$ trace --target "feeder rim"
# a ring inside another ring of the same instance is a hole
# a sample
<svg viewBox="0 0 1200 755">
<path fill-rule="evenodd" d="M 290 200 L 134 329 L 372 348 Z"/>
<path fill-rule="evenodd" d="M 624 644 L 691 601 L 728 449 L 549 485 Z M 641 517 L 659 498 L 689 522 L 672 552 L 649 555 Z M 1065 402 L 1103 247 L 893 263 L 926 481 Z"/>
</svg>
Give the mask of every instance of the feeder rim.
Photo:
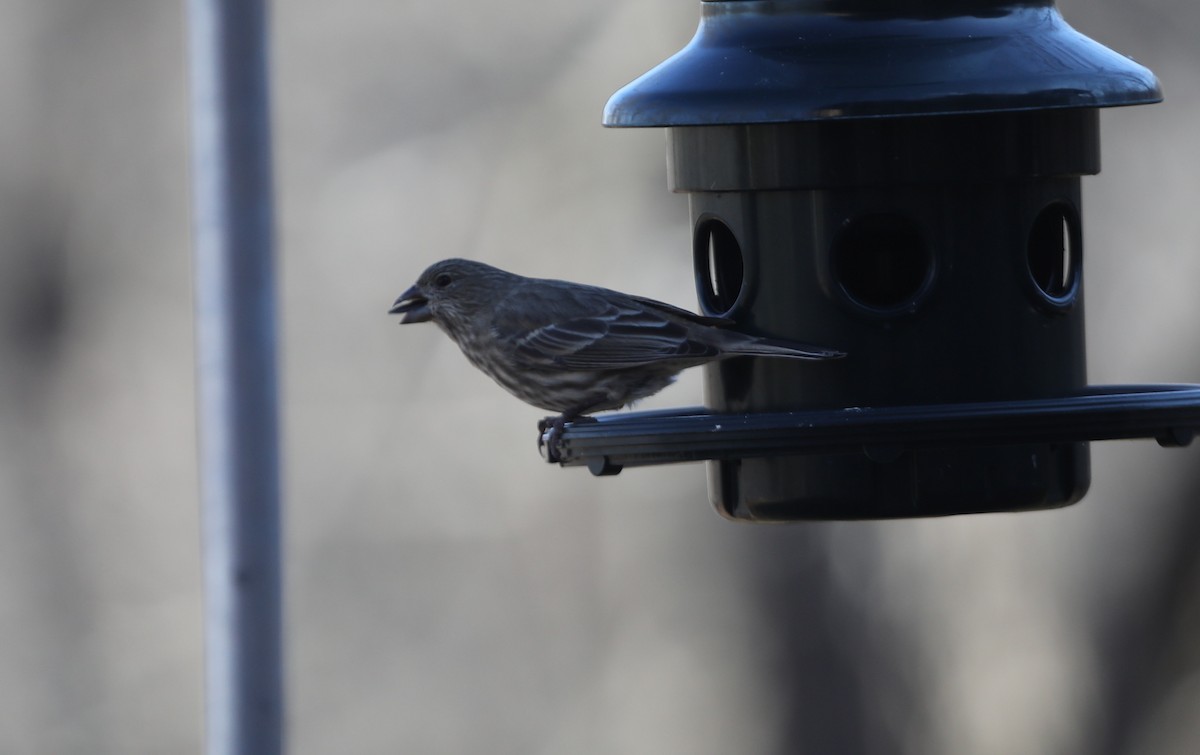
<svg viewBox="0 0 1200 755">
<path fill-rule="evenodd" d="M 567 466 L 588 466 L 596 475 L 615 474 L 625 467 L 804 454 L 862 452 L 875 461 L 893 460 L 913 448 L 955 445 L 1008 445 L 1032 442 L 1079 442 L 1120 439 L 1154 438 L 1163 446 L 1187 446 L 1200 428 L 1200 384 L 1139 384 L 1091 386 L 1067 395 L 1034 399 L 895 406 L 864 406 L 766 413 L 711 413 L 703 407 L 612 414 L 568 423 L 550 446 L 548 432 L 539 437 L 538 448 L 549 462 Z"/>
</svg>

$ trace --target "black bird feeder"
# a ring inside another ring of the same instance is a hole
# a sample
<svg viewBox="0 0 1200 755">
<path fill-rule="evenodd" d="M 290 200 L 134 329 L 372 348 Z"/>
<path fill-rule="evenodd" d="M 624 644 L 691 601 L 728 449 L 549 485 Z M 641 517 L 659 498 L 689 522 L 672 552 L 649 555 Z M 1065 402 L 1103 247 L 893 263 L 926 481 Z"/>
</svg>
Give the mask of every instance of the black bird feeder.
<svg viewBox="0 0 1200 755">
<path fill-rule="evenodd" d="M 743 358 L 706 367 L 706 409 L 619 415 L 568 425 L 551 450 L 564 465 L 586 465 L 600 475 L 626 466 L 708 459 L 713 504 L 726 517 L 756 521 L 905 517 L 1057 507 L 1078 501 L 1089 487 L 1089 440 L 1155 436 L 1163 445 L 1185 445 L 1200 424 L 1200 385 L 1087 386 L 1085 361 L 1080 176 L 1099 173 L 1098 108 L 1158 102 L 1162 93 L 1152 72 L 1069 28 L 1051 0 L 704 0 L 698 32 L 688 47 L 612 96 L 603 115 L 607 127 L 667 127 L 670 188 L 689 194 L 696 280 L 702 310 L 750 331 L 841 348 L 850 356 L 829 364 Z"/>
</svg>

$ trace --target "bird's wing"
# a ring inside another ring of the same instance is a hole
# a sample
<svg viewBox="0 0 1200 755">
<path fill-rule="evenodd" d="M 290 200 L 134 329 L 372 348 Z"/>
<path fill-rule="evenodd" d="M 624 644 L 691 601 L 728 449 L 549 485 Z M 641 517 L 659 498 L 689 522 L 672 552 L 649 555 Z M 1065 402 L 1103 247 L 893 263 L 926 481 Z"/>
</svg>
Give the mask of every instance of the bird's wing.
<svg viewBox="0 0 1200 755">
<path fill-rule="evenodd" d="M 649 298 L 634 296 L 629 296 L 635 301 L 651 309 L 660 311 L 674 317 L 698 324 L 724 328 L 732 327 L 733 323 L 730 319 L 700 315 L 684 309 Z"/>
<path fill-rule="evenodd" d="M 525 331 L 514 343 L 516 357 L 532 365 L 552 364 L 555 368 L 576 370 L 632 368 L 663 361 L 702 359 L 716 355 L 717 351 L 713 346 L 698 341 L 690 336 L 688 324 L 670 315 L 672 307 L 648 300 L 644 302 L 632 297 L 606 295 L 590 300 L 587 315 L 567 310 L 554 320 Z"/>
</svg>

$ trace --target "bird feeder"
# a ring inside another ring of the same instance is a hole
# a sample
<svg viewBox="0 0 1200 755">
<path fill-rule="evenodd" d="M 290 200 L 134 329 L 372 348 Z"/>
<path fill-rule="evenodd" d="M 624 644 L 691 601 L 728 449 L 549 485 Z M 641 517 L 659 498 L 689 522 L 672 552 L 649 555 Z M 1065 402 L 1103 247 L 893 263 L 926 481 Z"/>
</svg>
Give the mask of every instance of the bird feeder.
<svg viewBox="0 0 1200 755">
<path fill-rule="evenodd" d="M 741 358 L 706 366 L 706 405 L 703 409 L 619 415 L 567 426 L 551 450 L 559 462 L 606 474 L 636 465 L 707 459 L 711 498 L 723 516 L 754 521 L 919 516 L 1061 507 L 1081 499 L 1090 481 L 1089 440 L 1153 436 L 1165 445 L 1184 445 L 1200 422 L 1200 386 L 1087 386 L 1085 360 L 1081 176 L 1100 172 L 1098 108 L 1158 102 L 1162 93 L 1152 72 L 1071 29 L 1050 0 L 704 0 L 698 34 L 682 51 L 613 95 L 604 112 L 605 126 L 667 128 L 669 186 L 689 196 L 695 274 L 701 310 L 751 332 L 839 348 L 849 356 L 829 364 Z"/>
</svg>

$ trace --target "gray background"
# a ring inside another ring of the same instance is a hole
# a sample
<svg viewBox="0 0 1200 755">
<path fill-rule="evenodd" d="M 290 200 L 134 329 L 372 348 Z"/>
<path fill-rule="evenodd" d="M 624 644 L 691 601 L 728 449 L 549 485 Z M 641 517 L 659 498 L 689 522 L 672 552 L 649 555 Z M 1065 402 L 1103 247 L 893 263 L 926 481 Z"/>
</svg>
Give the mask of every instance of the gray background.
<svg viewBox="0 0 1200 755">
<path fill-rule="evenodd" d="M 1065 511 L 907 522 L 810 524 L 774 528 L 730 525 L 709 509 L 701 465 L 639 470 L 606 479 L 544 465 L 533 450 L 538 413 L 495 388 L 434 327 L 399 329 L 383 312 L 429 261 L 465 255 L 523 272 L 582 280 L 694 306 L 685 198 L 667 193 L 662 131 L 602 130 L 598 117 L 608 95 L 685 44 L 696 26 L 697 3 L 678 1 L 435 3 L 292 0 L 274 4 L 273 50 L 283 371 L 291 747 L 297 753 L 1187 753 L 1200 751 L 1200 486 L 1196 449 L 1162 450 L 1149 441 L 1096 444 L 1092 494 Z M 152 0 L 0 0 L 0 228 L 0 751 L 7 753 L 194 753 L 201 745 L 202 652 L 193 383 L 186 97 L 181 3 Z M 1196 330 L 1200 183 L 1195 125 L 1200 119 L 1200 6 L 1180 0 L 1071 2 L 1061 5 L 1074 26 L 1152 67 L 1164 82 L 1167 104 L 1103 113 L 1104 174 L 1084 181 L 1091 382 L 1200 381 Z M 701 378 L 693 373 L 642 407 L 698 404 Z"/>
</svg>

